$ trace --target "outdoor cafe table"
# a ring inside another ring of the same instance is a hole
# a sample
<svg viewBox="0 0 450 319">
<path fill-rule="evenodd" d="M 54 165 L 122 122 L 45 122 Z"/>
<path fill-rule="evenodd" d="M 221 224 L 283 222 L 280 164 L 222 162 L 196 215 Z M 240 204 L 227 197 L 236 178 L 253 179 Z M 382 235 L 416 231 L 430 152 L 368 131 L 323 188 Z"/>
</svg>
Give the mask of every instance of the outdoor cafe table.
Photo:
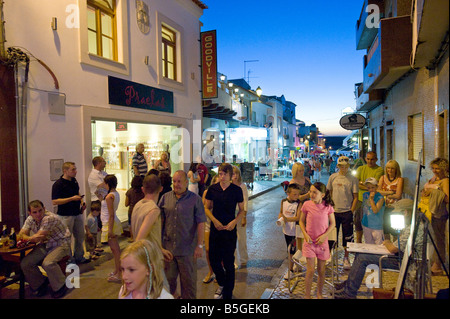
<svg viewBox="0 0 450 319">
<path fill-rule="evenodd" d="M 8 246 L 4 246 L 0 247 L 0 256 L 6 261 L 10 261 L 17 262 L 17 254 L 19 254 L 19 287 L 20 285 L 19 292 L 19 297 L 20 299 L 24 299 L 25 295 L 25 278 L 23 273 L 20 267 L 20 263 L 25 256 L 27 251 L 35 247 L 35 244 L 30 244 L 20 248 L 9 248 Z"/>
</svg>

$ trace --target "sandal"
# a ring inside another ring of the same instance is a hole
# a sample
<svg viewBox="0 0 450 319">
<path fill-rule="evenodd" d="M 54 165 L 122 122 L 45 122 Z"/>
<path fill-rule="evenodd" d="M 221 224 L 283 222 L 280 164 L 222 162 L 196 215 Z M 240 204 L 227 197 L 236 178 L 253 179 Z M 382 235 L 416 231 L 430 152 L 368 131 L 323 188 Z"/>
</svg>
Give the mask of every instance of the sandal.
<svg viewBox="0 0 450 319">
<path fill-rule="evenodd" d="M 215 275 L 213 274 L 211 275 L 208 277 L 208 276 L 203 279 L 203 283 L 207 284 L 211 282 L 215 279 Z"/>
<path fill-rule="evenodd" d="M 109 277 L 108 275 L 107 281 L 110 282 L 122 282 L 121 278 L 120 278 L 115 274 L 111 275 L 111 273 Z"/>
</svg>

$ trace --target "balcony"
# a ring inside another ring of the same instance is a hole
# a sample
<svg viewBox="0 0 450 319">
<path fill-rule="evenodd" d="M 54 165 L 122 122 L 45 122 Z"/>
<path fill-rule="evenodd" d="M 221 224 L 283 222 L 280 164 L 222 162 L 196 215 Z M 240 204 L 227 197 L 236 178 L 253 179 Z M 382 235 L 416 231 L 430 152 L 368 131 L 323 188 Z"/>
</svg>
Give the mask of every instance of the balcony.
<svg viewBox="0 0 450 319">
<path fill-rule="evenodd" d="M 356 106 L 356 110 L 360 112 L 367 112 L 380 105 L 384 101 L 384 97 L 385 91 L 381 89 L 376 89 L 369 93 L 364 93 L 363 87 L 363 83 L 359 83 L 355 85 Z"/>
<path fill-rule="evenodd" d="M 436 57 L 438 56 L 446 36 L 449 24 L 449 0 L 438 0 L 434 1 L 426 0 L 418 0 L 413 13 L 413 55 L 414 67 L 433 67 L 436 63 Z"/>
<path fill-rule="evenodd" d="M 377 28 L 369 28 L 366 23 L 366 21 L 370 13 L 366 11 L 367 5 L 377 5 L 380 10 L 380 18 L 384 18 L 384 14 L 382 12 L 384 8 L 384 0 L 365 0 L 361 13 L 360 17 L 356 24 L 356 46 L 357 50 L 361 50 L 369 48 L 377 34 L 378 30 Z"/>
<path fill-rule="evenodd" d="M 409 15 L 400 17 L 381 19 L 377 36 L 374 41 L 365 58 L 364 79 L 363 84 L 365 93 L 369 93 L 376 89 L 387 89 L 410 69 L 410 58 L 412 43 L 412 27 Z"/>
</svg>

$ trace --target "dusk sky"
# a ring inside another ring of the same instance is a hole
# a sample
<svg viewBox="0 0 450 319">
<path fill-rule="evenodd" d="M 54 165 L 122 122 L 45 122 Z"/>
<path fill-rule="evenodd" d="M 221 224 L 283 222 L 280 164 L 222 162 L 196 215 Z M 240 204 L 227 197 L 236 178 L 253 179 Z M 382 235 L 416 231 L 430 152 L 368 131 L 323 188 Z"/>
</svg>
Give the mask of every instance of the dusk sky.
<svg viewBox="0 0 450 319">
<path fill-rule="evenodd" d="M 200 19 L 203 24 L 202 31 L 217 30 L 218 72 L 225 74 L 229 79 L 244 78 L 244 60 L 260 60 L 256 62 L 247 62 L 245 80 L 250 69 L 250 84 L 253 90 L 260 86 L 264 95 L 285 96 L 286 100 L 291 101 L 297 105 L 296 115 L 297 119 L 305 121 L 306 125 L 316 124 L 325 135 L 347 135 L 351 132 L 343 129 L 338 125 L 342 110 L 348 107 L 355 108 L 354 84 L 363 81 L 363 61 L 364 51 L 356 51 L 355 26 L 362 9 L 363 0 L 328 1 L 320 0 L 313 1 L 299 0 L 276 1 L 260 0 L 203 0 L 208 7 Z"/>
</svg>

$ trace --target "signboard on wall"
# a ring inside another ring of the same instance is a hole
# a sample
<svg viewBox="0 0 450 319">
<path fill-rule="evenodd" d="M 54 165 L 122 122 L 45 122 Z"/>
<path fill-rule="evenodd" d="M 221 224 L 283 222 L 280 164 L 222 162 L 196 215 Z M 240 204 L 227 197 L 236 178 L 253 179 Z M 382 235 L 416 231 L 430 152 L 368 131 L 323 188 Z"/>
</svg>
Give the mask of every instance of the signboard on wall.
<svg viewBox="0 0 450 319">
<path fill-rule="evenodd" d="M 160 89 L 134 82 L 118 78 L 112 76 L 108 76 L 108 86 L 109 104 L 152 110 L 173 113 L 174 111 L 174 105 L 173 92 Z"/>
<path fill-rule="evenodd" d="M 354 114 L 350 114 L 343 116 L 340 120 L 340 126 L 347 130 L 357 130 L 363 128 L 366 123 L 366 118 L 359 114 L 355 113 Z"/>
<path fill-rule="evenodd" d="M 212 31 L 201 32 L 201 48 L 202 82 L 202 99 L 217 98 L 218 94 L 217 79 L 217 51 L 216 34 L 216 30 L 210 30 Z"/>
</svg>

